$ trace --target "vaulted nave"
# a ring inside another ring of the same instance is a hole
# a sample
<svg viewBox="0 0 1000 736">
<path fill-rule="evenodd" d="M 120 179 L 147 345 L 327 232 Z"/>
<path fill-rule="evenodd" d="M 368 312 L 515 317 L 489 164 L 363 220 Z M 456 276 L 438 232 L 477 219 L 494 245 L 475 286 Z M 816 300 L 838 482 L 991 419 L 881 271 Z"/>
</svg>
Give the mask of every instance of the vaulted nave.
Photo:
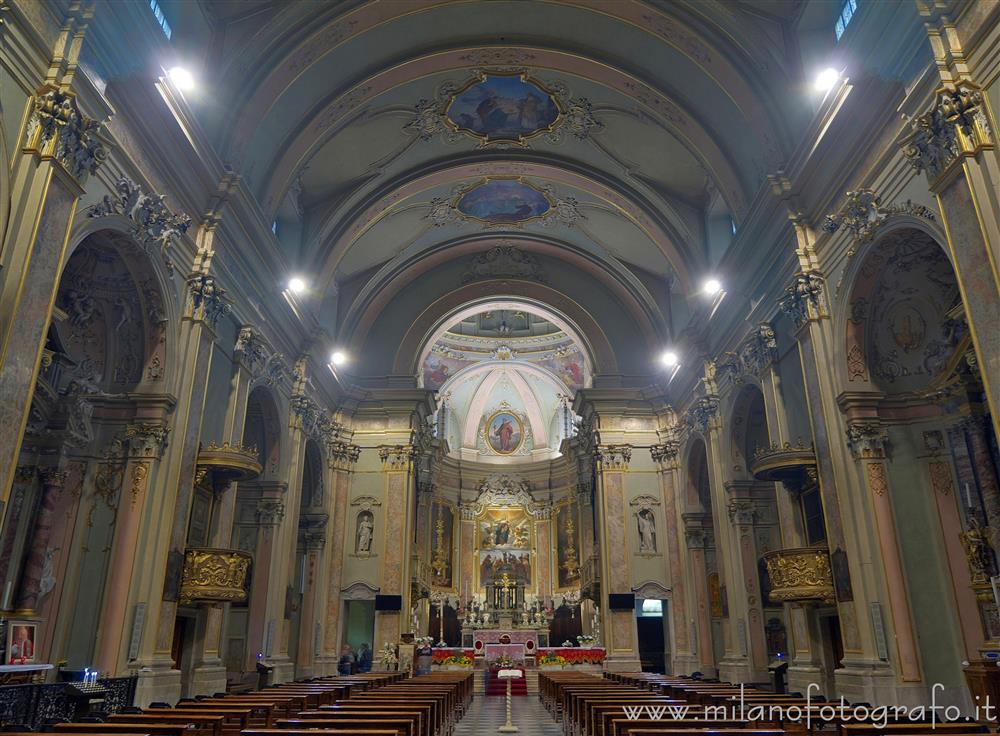
<svg viewBox="0 0 1000 736">
<path fill-rule="evenodd" d="M 964 736 L 996 730 L 1000 687 L 1000 162 L 1000 3 L 996 0 L 0 0 L 0 730 L 132 736 L 449 736 L 486 732 L 778 736 L 832 724 L 844 736 Z"/>
</svg>

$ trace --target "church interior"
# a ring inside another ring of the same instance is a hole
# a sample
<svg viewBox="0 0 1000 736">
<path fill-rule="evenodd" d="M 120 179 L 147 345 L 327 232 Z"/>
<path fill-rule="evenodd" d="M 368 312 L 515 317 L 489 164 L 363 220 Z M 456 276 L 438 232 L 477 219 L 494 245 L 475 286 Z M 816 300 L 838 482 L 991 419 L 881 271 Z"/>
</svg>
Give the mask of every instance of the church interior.
<svg viewBox="0 0 1000 736">
<path fill-rule="evenodd" d="M 0 727 L 7 732 L 63 731 L 94 736 L 446 736 L 493 732 L 758 736 L 804 733 L 790 709 L 834 723 L 843 736 L 973 734 L 996 730 L 1000 694 L 1000 312 L 1000 3 L 995 0 L 0 0 Z M 734 700 L 784 709 L 765 718 L 735 712 L 712 724 L 711 708 Z M 663 705 L 691 707 L 677 723 L 647 709 Z M 823 703 L 872 710 L 852 721 Z"/>
</svg>

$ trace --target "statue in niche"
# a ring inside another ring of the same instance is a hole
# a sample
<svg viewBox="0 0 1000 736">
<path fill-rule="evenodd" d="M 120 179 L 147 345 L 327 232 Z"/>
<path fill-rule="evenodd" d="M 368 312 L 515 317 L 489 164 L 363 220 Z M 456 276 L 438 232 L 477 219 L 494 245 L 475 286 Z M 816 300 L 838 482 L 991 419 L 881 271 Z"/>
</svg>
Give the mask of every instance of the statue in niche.
<svg viewBox="0 0 1000 736">
<path fill-rule="evenodd" d="M 639 536 L 639 546 L 640 552 L 645 552 L 654 553 L 657 551 L 656 542 L 656 537 L 655 518 L 651 509 L 645 508 L 636 513 L 636 517 Z"/>
<path fill-rule="evenodd" d="M 374 523 L 373 514 L 369 511 L 362 511 L 357 517 L 356 540 L 356 554 L 367 555 L 371 553 L 374 530 Z"/>
</svg>

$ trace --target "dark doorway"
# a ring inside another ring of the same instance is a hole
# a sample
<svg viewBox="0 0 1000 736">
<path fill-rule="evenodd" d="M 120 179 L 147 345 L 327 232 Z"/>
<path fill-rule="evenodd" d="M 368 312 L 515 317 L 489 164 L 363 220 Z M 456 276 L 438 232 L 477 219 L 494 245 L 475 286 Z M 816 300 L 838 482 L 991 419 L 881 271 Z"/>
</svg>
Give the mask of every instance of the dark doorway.
<svg viewBox="0 0 1000 736">
<path fill-rule="evenodd" d="M 642 672 L 665 673 L 665 637 L 664 633 L 663 602 L 659 600 L 645 599 L 636 603 L 638 646 Z"/>
</svg>

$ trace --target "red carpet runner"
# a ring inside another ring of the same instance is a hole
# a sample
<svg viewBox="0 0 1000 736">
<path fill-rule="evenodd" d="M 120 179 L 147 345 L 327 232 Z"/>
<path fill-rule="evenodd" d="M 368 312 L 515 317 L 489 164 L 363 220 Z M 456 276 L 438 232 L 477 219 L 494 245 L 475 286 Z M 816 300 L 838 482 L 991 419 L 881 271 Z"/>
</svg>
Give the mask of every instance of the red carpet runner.
<svg viewBox="0 0 1000 736">
<path fill-rule="evenodd" d="M 506 682 L 496 677 L 495 673 L 488 671 L 485 673 L 487 678 L 486 695 L 491 696 L 506 696 Z M 527 696 L 527 686 L 525 677 L 511 680 L 511 692 L 512 696 Z"/>
</svg>

